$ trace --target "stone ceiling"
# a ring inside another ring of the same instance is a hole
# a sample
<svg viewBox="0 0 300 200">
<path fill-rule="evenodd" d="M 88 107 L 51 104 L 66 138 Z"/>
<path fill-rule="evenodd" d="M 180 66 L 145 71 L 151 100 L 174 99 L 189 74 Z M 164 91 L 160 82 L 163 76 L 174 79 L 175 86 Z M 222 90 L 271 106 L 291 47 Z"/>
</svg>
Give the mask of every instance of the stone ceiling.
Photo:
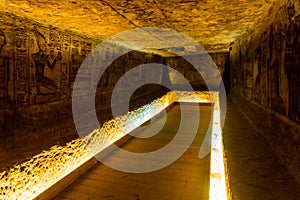
<svg viewBox="0 0 300 200">
<path fill-rule="evenodd" d="M 261 21 L 271 7 L 273 0 L 96 0 L 66 0 L 62 1 L 54 0 L 1 0 L 0 7 L 0 11 L 13 13 L 17 15 L 29 18 L 44 24 L 66 29 L 91 37 L 103 40 L 121 32 L 129 29 L 141 27 L 156 27 L 167 28 L 178 31 L 191 37 L 205 47 L 208 51 L 227 51 L 231 42 L 246 31 L 253 29 L 258 22 Z"/>
</svg>

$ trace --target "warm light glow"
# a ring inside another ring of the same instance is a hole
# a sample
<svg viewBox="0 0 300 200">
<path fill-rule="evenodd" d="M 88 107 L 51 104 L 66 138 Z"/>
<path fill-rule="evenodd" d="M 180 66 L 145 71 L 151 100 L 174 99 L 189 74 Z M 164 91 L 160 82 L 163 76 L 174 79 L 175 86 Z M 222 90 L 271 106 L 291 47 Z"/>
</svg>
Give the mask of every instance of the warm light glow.
<svg viewBox="0 0 300 200">
<path fill-rule="evenodd" d="M 219 98 L 218 93 L 212 93 L 214 105 L 213 116 L 212 132 L 211 147 L 211 152 L 210 175 L 210 188 L 209 199 L 212 200 L 227 200 L 227 196 L 226 179 L 224 166 L 224 158 L 223 145 L 222 132 L 220 118 L 220 111 Z"/>
<path fill-rule="evenodd" d="M 99 129 L 95 130 L 82 139 L 79 138 L 68 143 L 64 146 L 54 146 L 50 149 L 35 156 L 30 160 L 15 166 L 8 171 L 0 172 L 0 199 L 32 199 L 36 197 L 90 159 L 108 146 L 116 141 L 150 119 L 175 102 L 213 103 L 214 103 L 212 134 L 212 143 L 217 145 L 212 147 L 211 158 L 210 191 L 210 200 L 221 200 L 227 198 L 226 189 L 226 184 L 223 159 L 223 151 L 221 130 L 220 123 L 220 113 L 218 92 L 195 92 L 175 91 L 169 93 L 154 101 L 124 115 L 108 121 Z M 218 139 L 216 144 L 213 141 L 214 139 Z M 108 138 L 109 142 L 105 142 Z"/>
</svg>

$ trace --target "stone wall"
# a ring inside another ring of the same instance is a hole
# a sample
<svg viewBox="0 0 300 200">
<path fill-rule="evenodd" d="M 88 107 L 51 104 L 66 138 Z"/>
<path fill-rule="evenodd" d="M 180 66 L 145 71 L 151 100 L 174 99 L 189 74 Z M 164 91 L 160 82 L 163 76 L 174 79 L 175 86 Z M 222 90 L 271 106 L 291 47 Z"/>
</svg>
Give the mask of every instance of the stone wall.
<svg viewBox="0 0 300 200">
<path fill-rule="evenodd" d="M 110 101 L 113 88 L 119 79 L 127 72 L 134 67 L 149 63 L 154 63 L 166 65 L 176 70 L 184 76 L 190 83 L 194 90 L 207 90 L 206 84 L 197 70 L 186 60 L 179 56 L 166 56 L 166 57 L 148 52 L 140 51 L 130 51 L 114 61 L 104 73 L 99 82 L 99 86 L 97 90 L 96 97 L 99 101 L 95 103 L 99 114 L 97 118 L 105 120 L 111 119 L 112 116 L 110 111 L 111 101 Z M 131 99 L 130 109 L 137 108 L 165 94 L 169 89 L 160 85 L 150 84 L 151 85 L 146 85 L 140 88 L 132 95 Z M 216 64 L 221 74 L 223 73 L 225 66 L 227 57 L 227 53 L 210 53 L 211 57 Z M 131 77 L 128 83 L 121 83 L 125 85 L 124 92 L 126 91 L 127 84 L 129 89 L 134 83 L 134 79 L 137 83 L 141 81 L 141 79 L 150 78 L 152 72 L 140 71 L 135 77 Z M 170 73 L 163 79 L 170 79 L 165 81 L 170 81 L 172 85 L 171 88 L 174 90 L 179 89 L 180 91 L 181 87 L 176 87 L 176 83 L 172 82 Z M 207 55 L 203 55 L 203 62 L 208 59 Z M 119 100 L 120 107 L 124 106 L 121 100 Z M 163 73 L 162 71 L 160 77 L 155 78 L 162 79 Z M 192 55 L 197 57 L 202 55 Z M 103 115 L 104 112 L 107 116 Z M 205 66 L 209 66 L 207 63 Z"/>
<path fill-rule="evenodd" d="M 165 58 L 165 62 L 166 64 L 179 72 L 189 81 L 192 86 L 194 90 L 207 90 L 207 88 L 206 84 L 201 75 L 194 66 L 186 60 L 181 58 L 180 56 L 174 56 L 176 57 L 171 57 Z M 211 66 L 211 60 L 212 59 L 216 66 L 219 70 L 220 74 L 223 74 L 224 71 L 228 53 L 224 53 L 220 52 L 221 53 L 209 53 L 211 59 L 206 55 L 207 54 L 199 55 L 195 55 L 185 56 L 190 60 L 201 60 L 199 61 L 203 62 L 198 65 L 203 68 L 198 69 L 208 76 L 211 76 L 207 74 L 208 69 L 205 69 L 206 66 Z M 176 84 L 176 80 L 173 80 L 173 84 Z M 172 74 L 170 78 L 172 79 Z"/>
<path fill-rule="evenodd" d="M 85 58 L 100 41 L 95 39 L 79 35 L 72 32 L 41 24 L 31 20 L 23 18 L 7 13 L 0 13 L 0 130 L 0 141 L 11 146 L 7 148 L 15 149 L 19 142 L 32 145 L 36 152 L 30 152 L 34 154 L 55 144 L 62 144 L 77 137 L 73 121 L 71 99 L 73 86 L 77 72 Z M 201 79 L 187 63 L 179 58 L 167 58 L 147 52 L 130 51 L 117 59 L 107 68 L 99 82 L 96 94 L 96 109 L 99 120 L 103 122 L 112 118 L 110 98 L 115 84 L 121 76 L 135 66 L 148 63 L 154 63 L 167 64 L 180 72 L 196 86 L 203 86 Z M 147 85 L 140 88 L 131 96 L 130 109 L 135 109 L 165 94 L 169 90 L 158 85 Z M 81 78 L 84 90 L 91 87 L 92 78 L 97 72 L 92 68 L 87 68 Z M 225 63 L 226 54 L 210 54 L 222 71 Z M 113 53 L 106 49 L 101 52 L 94 51 L 91 56 L 106 58 L 110 58 Z M 145 73 L 136 73 L 130 81 L 144 79 Z M 40 145 L 32 144 L 39 141 Z"/>
<path fill-rule="evenodd" d="M 75 34 L 71 32 L 51 27 L 47 27 L 28 19 L 21 18 L 9 13 L 1 13 L 0 26 L 0 115 L 0 135 L 2 139 L 11 136 L 18 137 L 19 132 L 32 132 L 43 133 L 52 127 L 63 124 L 72 126 L 71 97 L 72 89 L 76 74 L 83 61 L 89 53 L 100 41 Z M 142 62 L 148 62 L 153 61 L 152 54 L 145 59 L 143 55 L 136 52 L 132 52 L 113 63 L 108 69 L 99 83 L 99 90 L 96 96 L 105 111 L 110 104 L 108 102 L 112 88 L 118 78 L 127 70 L 136 64 Z M 137 98 L 142 94 L 149 95 L 158 88 L 152 87 L 133 97 Z M 85 73 L 87 83 L 86 88 L 90 87 L 89 82 L 94 72 L 91 70 Z M 97 52 L 104 56 L 110 56 L 111 52 Z"/>
<path fill-rule="evenodd" d="M 245 34 L 237 41 L 232 45 L 232 49 L 230 53 L 231 71 L 231 92 L 234 100 L 244 113 L 263 134 L 279 157 L 300 182 L 300 162 L 298 158 L 300 151 L 299 147 L 300 143 L 300 95 L 299 91 L 300 87 L 300 4 L 298 0 L 286 0 L 284 1 L 278 1 L 270 10 L 268 14 L 256 29 Z"/>
<path fill-rule="evenodd" d="M 21 129 L 25 127 L 34 129 L 41 128 L 50 124 L 60 123 L 71 117 L 70 113 L 63 111 L 66 107 L 70 108 L 70 103 L 71 86 L 74 81 L 76 73 L 81 63 L 85 57 L 98 42 L 92 39 L 77 35 L 71 32 L 63 31 L 53 27 L 46 27 L 38 23 L 6 13 L 0 13 L 0 56 L 1 61 L 0 72 L 0 131 L 2 136 L 10 134 L 10 130 Z"/>
</svg>

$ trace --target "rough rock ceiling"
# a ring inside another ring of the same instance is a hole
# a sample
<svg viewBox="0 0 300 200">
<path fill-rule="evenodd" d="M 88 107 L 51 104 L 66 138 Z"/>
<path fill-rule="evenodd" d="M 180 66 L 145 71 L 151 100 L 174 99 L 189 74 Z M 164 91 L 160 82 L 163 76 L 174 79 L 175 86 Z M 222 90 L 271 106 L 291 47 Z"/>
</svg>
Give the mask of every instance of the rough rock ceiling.
<svg viewBox="0 0 300 200">
<path fill-rule="evenodd" d="M 208 50 L 214 50 L 221 51 L 228 50 L 229 44 L 234 41 L 237 37 L 246 31 L 254 28 L 257 23 L 266 15 L 274 0 L 67 0 L 62 1 L 52 0 L 1 0 L 0 7 L 0 11 L 13 13 L 17 15 L 29 18 L 47 25 L 50 25 L 69 30 L 91 37 L 103 40 L 111 36 L 126 30 L 138 27 L 158 27 L 167 28 L 178 31 L 191 37 L 202 45 Z"/>
</svg>

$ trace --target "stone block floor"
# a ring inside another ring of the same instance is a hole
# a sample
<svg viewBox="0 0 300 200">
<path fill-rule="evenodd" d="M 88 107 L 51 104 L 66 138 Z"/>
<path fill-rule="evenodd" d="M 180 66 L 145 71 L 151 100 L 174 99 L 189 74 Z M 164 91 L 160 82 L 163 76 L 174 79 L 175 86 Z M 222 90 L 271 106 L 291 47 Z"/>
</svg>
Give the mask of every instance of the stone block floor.
<svg viewBox="0 0 300 200">
<path fill-rule="evenodd" d="M 227 163 L 229 171 L 229 176 L 232 196 L 233 200 L 300 200 L 300 186 L 293 179 L 293 178 L 284 165 L 281 164 L 269 145 L 262 135 L 253 127 L 242 113 L 237 109 L 232 101 L 228 98 L 226 121 L 223 129 L 224 141 L 224 146 L 227 159 Z"/>
</svg>

